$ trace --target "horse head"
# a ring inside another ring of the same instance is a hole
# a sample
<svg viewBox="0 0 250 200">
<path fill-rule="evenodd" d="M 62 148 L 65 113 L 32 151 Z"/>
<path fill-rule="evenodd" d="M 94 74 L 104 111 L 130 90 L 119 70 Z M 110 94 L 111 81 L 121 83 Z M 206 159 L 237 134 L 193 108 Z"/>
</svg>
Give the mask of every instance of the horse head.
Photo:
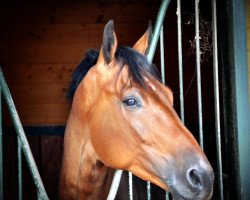
<svg viewBox="0 0 250 200">
<path fill-rule="evenodd" d="M 213 188 L 214 174 L 211 166 L 204 153 L 193 136 L 181 121 L 173 107 L 173 94 L 170 88 L 161 83 L 154 65 L 148 62 L 146 56 L 151 36 L 151 26 L 132 48 L 124 47 L 119 47 L 113 25 L 113 21 L 109 21 L 104 28 L 103 41 L 96 63 L 89 71 L 76 90 L 72 107 L 79 113 L 79 118 L 83 118 L 88 127 L 90 140 L 97 157 L 100 161 L 111 168 L 127 170 L 139 177 L 155 184 L 166 190 L 170 191 L 175 199 L 211 199 Z"/>
</svg>

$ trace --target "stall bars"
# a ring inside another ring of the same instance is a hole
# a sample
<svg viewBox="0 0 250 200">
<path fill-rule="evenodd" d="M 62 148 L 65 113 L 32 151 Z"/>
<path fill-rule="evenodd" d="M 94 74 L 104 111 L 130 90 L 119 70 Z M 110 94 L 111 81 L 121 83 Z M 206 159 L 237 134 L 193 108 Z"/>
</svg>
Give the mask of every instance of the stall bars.
<svg viewBox="0 0 250 200">
<path fill-rule="evenodd" d="M 219 93 L 218 63 L 217 32 L 217 22 L 216 18 L 217 14 L 216 0 L 212 0 L 212 27 L 213 57 L 213 77 L 214 85 L 215 117 L 216 143 L 216 151 L 217 163 L 218 179 L 219 199 L 222 200 L 224 199 L 223 190 L 223 179 L 222 168 L 221 145 L 221 137 L 220 116 Z M 199 130 L 199 142 L 202 149 L 204 149 L 203 129 L 202 108 L 202 103 L 201 70 L 200 45 L 199 14 L 199 0 L 195 0 L 195 41 L 196 57 L 197 79 L 198 110 Z M 184 114 L 184 104 L 183 81 L 182 44 L 181 14 L 181 0 L 177 0 L 177 17 L 178 49 L 178 61 L 179 83 L 179 87 L 180 95 L 179 93 L 180 103 L 180 117 L 184 124 L 185 121 Z M 164 52 L 163 29 L 163 20 L 158 21 L 158 17 L 157 19 L 153 37 L 157 36 L 158 26 L 162 27 L 160 36 L 161 68 L 162 82 L 165 83 L 165 75 Z M 150 48 L 148 58 L 151 62 L 155 51 L 156 44 L 152 44 Z M 162 5 L 167 2 L 168 5 L 169 1 L 163 0 Z M 157 17 L 165 14 L 161 14 L 161 9 Z M 148 192 L 148 200 L 150 199 L 150 192 Z M 166 199 L 170 199 L 168 195 L 166 195 Z M 152 40 L 153 42 L 158 39 Z"/>
<path fill-rule="evenodd" d="M 22 151 L 25 157 L 35 185 L 37 190 L 37 199 L 42 200 L 47 200 L 49 199 L 46 192 L 42 181 L 35 162 L 29 146 L 29 144 L 26 137 L 18 114 L 16 109 L 11 95 L 5 79 L 1 67 L 0 70 L 0 93 L 3 94 L 6 104 L 10 113 L 11 117 L 13 123 L 17 134 L 18 148 L 18 194 L 18 200 L 22 200 Z M 3 198 L 3 163 L 2 140 L 2 119 L 0 119 L 0 154 L 0 199 L 2 200 Z M 0 106 L 0 118 L 2 118 L 2 110 Z"/>
<path fill-rule="evenodd" d="M 217 13 L 216 0 L 212 0 L 212 23 L 213 31 L 212 29 L 213 45 L 213 77 L 214 85 L 215 117 L 216 143 L 217 169 L 218 175 L 217 182 L 219 193 L 219 199 L 222 200 L 224 199 L 223 188 L 222 159 L 221 154 L 221 133 L 220 116 L 219 93 L 218 63 L 217 30 L 217 24 L 216 17 Z M 202 106 L 201 69 L 200 47 L 199 20 L 199 0 L 195 0 L 195 37 L 196 57 L 197 79 L 198 110 L 199 130 L 199 142 L 202 149 L 204 148 L 203 131 Z M 162 82 L 165 83 L 165 71 L 164 50 L 163 25 L 165 14 L 167 10 L 170 0 L 163 0 L 158 14 L 154 29 L 153 34 L 151 45 L 147 56 L 149 61 L 152 62 L 155 52 L 158 41 L 160 36 L 160 48 L 161 68 Z M 184 104 L 183 81 L 183 74 L 182 51 L 182 40 L 181 17 L 181 0 L 177 0 L 177 21 L 178 43 L 178 67 L 179 75 L 180 107 L 180 117 L 183 122 L 185 122 L 184 115 Z M 114 196 L 118 188 L 119 183 L 122 171 L 118 170 L 116 174 L 117 176 L 113 182 L 115 187 L 117 187 L 113 192 L 111 188 L 110 194 Z M 132 176 L 129 172 L 129 194 L 130 200 L 134 199 L 133 198 L 132 185 Z M 151 189 L 150 184 L 151 183 L 147 182 L 147 200 L 151 200 Z M 166 200 L 169 200 L 169 196 L 166 192 Z"/>
</svg>

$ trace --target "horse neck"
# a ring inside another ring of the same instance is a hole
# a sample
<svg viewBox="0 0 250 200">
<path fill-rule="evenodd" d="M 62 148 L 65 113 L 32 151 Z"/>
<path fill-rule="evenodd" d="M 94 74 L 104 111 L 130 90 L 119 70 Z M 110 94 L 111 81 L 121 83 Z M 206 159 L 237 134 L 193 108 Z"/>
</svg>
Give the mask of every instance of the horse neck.
<svg viewBox="0 0 250 200">
<path fill-rule="evenodd" d="M 70 114 L 66 128 L 64 142 L 64 151 L 62 167 L 61 174 L 60 189 L 60 193 L 61 199 L 103 199 L 107 197 L 111 183 L 114 174 L 114 170 L 103 164 L 98 158 L 94 150 L 90 140 L 90 134 L 87 121 L 80 119 L 78 115 L 73 110 Z"/>
</svg>

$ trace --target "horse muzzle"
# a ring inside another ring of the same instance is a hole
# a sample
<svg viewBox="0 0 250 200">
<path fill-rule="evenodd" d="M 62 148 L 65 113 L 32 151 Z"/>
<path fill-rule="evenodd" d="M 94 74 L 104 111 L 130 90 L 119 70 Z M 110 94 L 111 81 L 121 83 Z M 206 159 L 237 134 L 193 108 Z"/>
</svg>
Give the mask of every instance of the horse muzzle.
<svg viewBox="0 0 250 200">
<path fill-rule="evenodd" d="M 171 174 L 164 180 L 167 185 L 171 194 L 175 200 L 206 200 L 211 199 L 213 193 L 214 175 L 213 169 L 207 160 L 200 159 L 199 161 L 194 164 L 187 163 L 185 168 L 182 165 L 182 170 L 179 171 L 177 166 L 173 169 Z"/>
</svg>

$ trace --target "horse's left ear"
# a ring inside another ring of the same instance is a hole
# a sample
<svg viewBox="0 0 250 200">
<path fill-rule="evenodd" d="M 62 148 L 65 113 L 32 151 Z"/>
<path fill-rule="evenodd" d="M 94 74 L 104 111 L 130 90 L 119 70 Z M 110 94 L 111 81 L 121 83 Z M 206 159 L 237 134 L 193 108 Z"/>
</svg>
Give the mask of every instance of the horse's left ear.
<svg viewBox="0 0 250 200">
<path fill-rule="evenodd" d="M 133 47 L 133 49 L 134 49 L 140 53 L 144 55 L 146 55 L 148 53 L 148 49 L 151 41 L 152 35 L 152 25 L 150 20 L 147 31 L 144 34 L 136 43 Z"/>
<path fill-rule="evenodd" d="M 114 59 L 116 50 L 117 48 L 117 44 L 116 33 L 115 35 L 113 20 L 110 20 L 105 26 L 103 34 L 103 41 L 101 49 L 99 55 L 97 63 L 108 64 Z"/>
</svg>

